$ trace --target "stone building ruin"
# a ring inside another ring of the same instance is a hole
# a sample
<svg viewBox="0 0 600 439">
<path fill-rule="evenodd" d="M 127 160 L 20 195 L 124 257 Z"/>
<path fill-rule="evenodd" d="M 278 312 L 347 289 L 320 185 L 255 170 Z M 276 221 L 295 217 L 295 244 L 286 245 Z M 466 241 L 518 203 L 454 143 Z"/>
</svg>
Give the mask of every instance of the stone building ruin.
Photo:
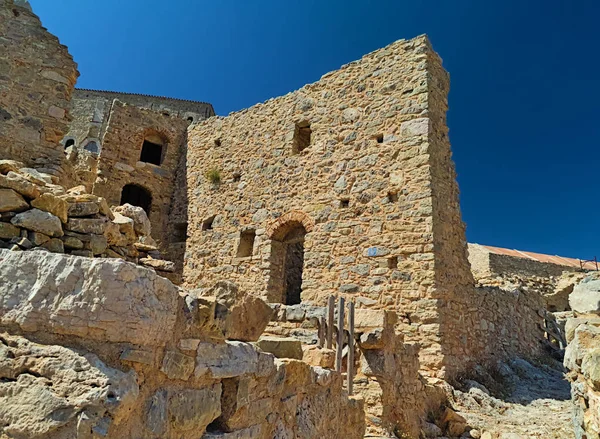
<svg viewBox="0 0 600 439">
<path fill-rule="evenodd" d="M 470 379 L 498 362 L 524 368 L 521 358 L 533 360 L 559 351 L 543 321 L 554 310 L 570 342 L 566 363 L 573 383 L 584 389 L 577 396 L 579 431 L 592 431 L 598 422 L 586 401 L 597 403 L 596 377 L 590 376 L 597 319 L 571 303 L 579 282 L 588 282 L 588 267 L 563 259 L 467 243 L 447 126 L 449 77 L 426 35 L 398 41 L 366 55 L 293 92 L 224 117 L 215 115 L 212 104 L 171 98 L 74 88 L 79 72 L 67 48 L 45 29 L 25 1 L 0 0 L 0 438 L 188 438 L 223 439 L 477 437 L 478 429 L 459 414 L 451 385 Z M 354 337 L 352 356 L 347 346 L 339 364 L 334 350 L 318 345 L 331 296 L 354 303 L 357 317 L 346 339 Z M 76 404 L 67 397 L 71 387 L 84 396 Z M 347 380 L 351 370 L 354 395 L 349 395 Z"/>
</svg>

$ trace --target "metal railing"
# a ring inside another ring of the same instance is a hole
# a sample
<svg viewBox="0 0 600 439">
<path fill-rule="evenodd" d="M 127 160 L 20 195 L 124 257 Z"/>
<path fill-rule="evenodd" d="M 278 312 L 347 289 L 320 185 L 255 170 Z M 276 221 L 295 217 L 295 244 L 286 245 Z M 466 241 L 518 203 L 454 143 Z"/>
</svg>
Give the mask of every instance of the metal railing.
<svg viewBox="0 0 600 439">
<path fill-rule="evenodd" d="M 599 271 L 598 262 L 597 258 L 595 255 L 594 258 L 590 260 L 579 260 L 580 264 L 580 267 L 583 271 L 585 268 L 585 264 L 589 263 L 593 263 L 595 266 L 595 271 Z"/>
<path fill-rule="evenodd" d="M 347 303 L 348 313 L 348 329 L 344 329 L 345 321 L 345 300 L 342 296 L 338 299 L 334 296 L 330 296 L 328 300 L 327 313 L 327 317 L 322 316 L 318 322 L 318 346 L 322 348 L 333 349 L 335 335 L 336 354 L 335 369 L 338 373 L 342 373 L 342 363 L 345 356 L 347 356 L 347 388 L 349 396 L 353 394 L 354 360 L 355 343 L 354 332 L 354 327 L 355 305 L 353 301 Z M 337 325 L 335 322 L 335 315 L 336 301 L 337 303 Z M 344 356 L 344 347 L 347 347 L 346 354 Z"/>
</svg>

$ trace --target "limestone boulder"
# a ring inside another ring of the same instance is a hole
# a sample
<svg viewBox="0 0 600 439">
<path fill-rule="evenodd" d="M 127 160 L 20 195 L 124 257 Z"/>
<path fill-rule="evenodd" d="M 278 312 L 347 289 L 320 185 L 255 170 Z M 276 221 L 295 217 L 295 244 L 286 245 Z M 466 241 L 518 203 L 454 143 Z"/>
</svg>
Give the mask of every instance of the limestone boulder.
<svg viewBox="0 0 600 439">
<path fill-rule="evenodd" d="M 50 240 L 50 237 L 46 235 L 42 234 L 38 232 L 30 232 L 32 231 L 28 232 L 28 238 L 32 243 L 35 246 L 39 246 L 45 243 Z"/>
<path fill-rule="evenodd" d="M 207 375 L 217 379 L 228 378 L 246 374 L 252 374 L 257 372 L 259 363 L 259 356 L 257 351 L 252 345 L 245 343 L 233 341 L 228 341 L 222 344 L 208 343 L 199 343 L 197 350 L 195 374 L 198 377 Z"/>
<path fill-rule="evenodd" d="M 139 394 L 136 374 L 133 370 L 126 373 L 109 367 L 92 354 L 83 354 L 61 346 L 36 344 L 21 336 L 12 336 L 5 333 L 0 335 L 0 424 L 6 437 L 33 438 L 46 438 L 59 430 L 68 435 L 63 437 L 79 437 L 77 431 L 82 422 L 86 423 L 90 431 L 96 427 L 112 429 L 135 407 Z"/>
<path fill-rule="evenodd" d="M 585 316 L 574 318 L 570 318 L 566 320 L 565 325 L 565 337 L 568 344 L 573 340 L 575 334 L 575 330 L 582 324 L 587 324 L 593 326 L 600 327 L 600 316 L 591 315 L 589 316 Z"/>
<path fill-rule="evenodd" d="M 35 208 L 16 215 L 10 220 L 13 225 L 50 236 L 55 237 L 60 237 L 64 235 L 61 220 L 56 216 L 50 213 Z"/>
<path fill-rule="evenodd" d="M 0 175 L 0 187 L 5 188 L 12 189 L 24 196 L 31 199 L 36 198 L 40 196 L 40 191 L 39 187 L 28 180 L 16 172 L 11 171 L 4 175 Z"/>
<path fill-rule="evenodd" d="M 312 366 L 316 366 L 324 368 L 334 368 L 335 362 L 335 351 L 331 349 L 324 348 L 320 348 L 317 346 L 312 345 L 310 346 L 306 346 L 303 351 L 303 355 L 302 359 L 306 362 Z"/>
<path fill-rule="evenodd" d="M 257 297 L 241 291 L 239 289 L 235 283 L 228 281 L 221 281 L 216 283 L 213 287 L 200 293 L 201 295 L 216 298 L 217 304 L 215 316 L 218 325 L 222 330 L 225 338 L 232 340 L 247 341 L 245 342 L 257 341 L 270 321 L 273 311 L 271 307 L 261 299 Z"/>
<path fill-rule="evenodd" d="M 135 228 L 134 224 L 134 220 L 119 213 L 120 212 L 114 212 L 114 219 L 111 221 L 118 226 L 120 232 L 125 235 L 128 241 L 133 242 L 136 240 Z"/>
<path fill-rule="evenodd" d="M 569 296 L 569 304 L 572 310 L 578 313 L 588 314 L 592 313 L 596 314 L 600 314 L 600 279 L 597 275 L 586 277 L 574 287 L 573 291 Z"/>
<path fill-rule="evenodd" d="M 123 205 L 116 207 L 114 211 L 126 217 L 131 218 L 134 222 L 134 229 L 138 234 L 143 236 L 147 236 L 151 234 L 151 225 L 147 215 L 145 211 L 141 207 L 135 206 L 127 203 Z"/>
<path fill-rule="evenodd" d="M 207 426 L 221 414 L 221 384 L 216 384 L 200 389 L 190 389 L 180 390 L 160 389 L 145 402 L 145 423 L 147 430 L 153 435 L 144 437 L 170 438 L 175 437 L 184 439 L 201 437 Z"/>
<path fill-rule="evenodd" d="M 139 263 L 145 266 L 150 267 L 158 271 L 171 272 L 175 271 L 175 265 L 173 262 L 164 260 L 148 258 L 141 258 Z"/>
<path fill-rule="evenodd" d="M 68 205 L 68 215 L 72 217 L 84 217 L 93 215 L 99 213 L 100 209 L 98 203 L 91 201 L 85 202 L 72 203 Z"/>
<path fill-rule="evenodd" d="M 169 399 L 168 408 L 168 418 L 170 422 L 170 427 L 177 432 L 188 432 L 192 431 L 196 437 L 204 432 L 207 426 L 221 414 L 221 384 L 216 384 L 210 387 L 201 389 L 187 389 L 173 393 Z"/>
<path fill-rule="evenodd" d="M 12 325 L 20 327 L 23 332 L 42 332 L 77 336 L 107 342 L 128 342 L 140 345 L 163 346 L 172 336 L 180 300 L 179 291 L 170 281 L 157 275 L 152 271 L 118 259 L 91 259 L 50 253 L 30 252 L 12 252 L 0 249 L 0 325 Z"/>
<path fill-rule="evenodd" d="M 303 359 L 303 354 L 301 342 L 297 339 L 289 337 L 282 337 L 262 336 L 256 344 L 262 351 L 273 354 L 275 357 L 280 358 Z"/>
<path fill-rule="evenodd" d="M 119 247 L 123 247 L 127 246 L 130 242 L 125 235 L 120 232 L 118 225 L 113 222 L 108 222 L 105 228 L 104 235 L 107 240 L 108 245 L 118 246 Z"/>
<path fill-rule="evenodd" d="M 90 237 L 90 249 L 94 255 L 98 255 L 104 253 L 108 246 L 107 238 L 103 235 L 92 234 Z"/>
<path fill-rule="evenodd" d="M 44 173 L 32 168 L 19 168 L 19 173 L 25 177 L 25 178 L 34 183 L 43 186 L 47 183 L 50 184 L 54 183 L 51 175 Z"/>
<path fill-rule="evenodd" d="M 564 366 L 568 369 L 574 371 L 581 372 L 581 367 L 582 361 L 587 352 L 600 346 L 600 328 L 585 324 L 580 324 L 575 330 L 573 340 L 568 345 L 565 351 L 564 362 Z"/>
<path fill-rule="evenodd" d="M 582 360 L 581 369 L 582 373 L 586 379 L 590 382 L 596 391 L 600 391 L 600 347 L 591 350 L 584 355 Z"/>
<path fill-rule="evenodd" d="M 25 165 L 21 162 L 13 160 L 9 160 L 3 159 L 4 160 L 0 160 L 0 174 L 6 174 L 9 172 L 16 172 L 21 168 Z"/>
<path fill-rule="evenodd" d="M 60 196 L 64 194 L 65 190 L 63 186 L 55 184 L 50 184 L 48 183 L 44 186 L 39 186 L 40 191 L 42 194 L 47 193 L 48 193 L 52 194 L 56 196 Z"/>
<path fill-rule="evenodd" d="M 9 240 L 15 237 L 19 237 L 20 235 L 20 229 L 17 227 L 9 223 L 1 222 L 0 223 L 0 239 L 4 239 Z"/>
<path fill-rule="evenodd" d="M 108 222 L 106 218 L 69 218 L 69 219 L 65 226 L 65 229 L 78 233 L 103 235 L 106 229 Z"/>
<path fill-rule="evenodd" d="M 114 220 L 114 215 L 112 211 L 111 211 L 105 198 L 99 196 L 98 201 L 99 211 L 102 215 L 107 216 L 110 220 Z"/>
<path fill-rule="evenodd" d="M 71 188 L 67 190 L 67 194 L 70 195 L 80 195 L 87 194 L 88 192 L 85 186 L 86 185 L 80 185 Z"/>
<path fill-rule="evenodd" d="M 41 247 L 46 249 L 51 252 L 56 253 L 64 253 L 65 250 L 63 241 L 60 239 L 56 238 L 52 238 L 42 244 Z"/>
<path fill-rule="evenodd" d="M 66 223 L 68 219 L 68 205 L 65 201 L 58 197 L 50 193 L 44 193 L 39 197 L 33 200 L 31 203 L 32 206 L 39 209 L 50 213 L 56 216 L 64 223 Z"/>
<path fill-rule="evenodd" d="M 64 236 L 62 240 L 65 248 L 78 250 L 83 249 L 84 245 L 82 241 L 75 237 L 71 236 Z"/>
<path fill-rule="evenodd" d="M 12 189 L 0 189 L 0 212 L 20 212 L 24 210 L 29 209 L 29 205 L 23 198 L 20 194 Z"/>
<path fill-rule="evenodd" d="M 195 358 L 173 350 L 170 350 L 165 352 L 162 364 L 161 371 L 171 379 L 188 380 L 194 371 L 195 367 Z"/>
</svg>

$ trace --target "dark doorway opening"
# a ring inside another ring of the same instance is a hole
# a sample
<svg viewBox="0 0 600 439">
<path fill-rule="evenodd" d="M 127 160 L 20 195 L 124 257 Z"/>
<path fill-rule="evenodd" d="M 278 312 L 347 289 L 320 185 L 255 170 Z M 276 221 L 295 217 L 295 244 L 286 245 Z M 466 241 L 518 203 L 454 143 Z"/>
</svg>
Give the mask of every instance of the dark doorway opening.
<svg viewBox="0 0 600 439">
<path fill-rule="evenodd" d="M 293 305 L 301 303 L 302 283 L 304 263 L 304 244 L 306 232 L 305 228 L 299 223 L 289 224 L 280 235 L 273 237 L 271 252 L 271 273 L 268 288 L 269 297 L 270 301 Z"/>
<path fill-rule="evenodd" d="M 128 184 L 123 187 L 122 192 L 121 201 L 121 205 L 126 203 L 143 208 L 146 213 L 150 216 L 150 210 L 152 199 L 151 193 L 146 189 L 140 186 L 133 184 Z"/>
</svg>

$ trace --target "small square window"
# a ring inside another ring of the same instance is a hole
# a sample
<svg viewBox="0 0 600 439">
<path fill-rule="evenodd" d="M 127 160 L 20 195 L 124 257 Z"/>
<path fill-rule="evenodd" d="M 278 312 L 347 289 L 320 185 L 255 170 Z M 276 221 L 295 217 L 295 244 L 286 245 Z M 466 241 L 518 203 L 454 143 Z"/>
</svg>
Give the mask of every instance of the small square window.
<svg viewBox="0 0 600 439">
<path fill-rule="evenodd" d="M 144 140 L 140 157 L 140 161 L 157 165 L 161 165 L 162 153 L 162 145 L 152 142 L 148 140 Z"/>
<path fill-rule="evenodd" d="M 295 128 L 292 149 L 292 154 L 298 154 L 310 146 L 311 142 L 311 137 L 312 133 L 309 122 L 304 122 L 296 123 Z"/>
<path fill-rule="evenodd" d="M 389 192 L 387 196 L 388 200 L 390 203 L 394 203 L 398 202 L 399 198 L 399 197 L 397 192 Z"/>
<path fill-rule="evenodd" d="M 202 226 L 202 231 L 212 230 L 213 229 L 213 225 L 215 218 L 215 216 L 211 216 L 203 221 Z"/>
<path fill-rule="evenodd" d="M 233 174 L 233 182 L 240 182 L 241 180 L 241 173 L 237 172 Z"/>
<path fill-rule="evenodd" d="M 349 208 L 350 202 L 351 201 L 347 198 L 342 198 L 344 199 L 340 199 L 340 208 Z"/>
<path fill-rule="evenodd" d="M 248 257 L 252 256 L 256 234 L 255 230 L 251 229 L 249 230 L 245 230 L 240 233 L 240 239 L 236 257 L 240 258 L 243 257 Z"/>
<path fill-rule="evenodd" d="M 382 134 L 380 134 L 376 136 L 376 139 L 377 143 L 383 143 L 384 139 L 384 135 Z"/>
<path fill-rule="evenodd" d="M 220 147 L 222 144 L 222 142 L 220 138 L 214 140 L 214 143 L 216 147 Z"/>
<path fill-rule="evenodd" d="M 391 269 L 397 269 L 398 265 L 398 258 L 397 256 L 393 256 L 389 258 L 388 259 L 388 268 Z"/>
</svg>

